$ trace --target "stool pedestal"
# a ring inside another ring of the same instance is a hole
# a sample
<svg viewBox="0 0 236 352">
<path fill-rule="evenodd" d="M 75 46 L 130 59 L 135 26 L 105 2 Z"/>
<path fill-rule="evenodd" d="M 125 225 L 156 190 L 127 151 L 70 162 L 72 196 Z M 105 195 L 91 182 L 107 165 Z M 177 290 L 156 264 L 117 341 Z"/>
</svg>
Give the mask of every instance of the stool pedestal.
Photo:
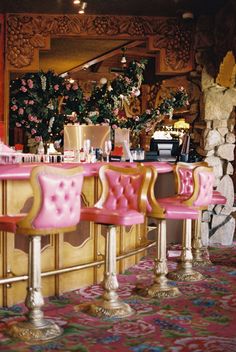
<svg viewBox="0 0 236 352">
<path fill-rule="evenodd" d="M 183 237 L 182 246 L 183 244 L 182 252 L 178 266 L 176 271 L 171 272 L 168 274 L 168 278 L 173 280 L 176 281 L 186 281 L 190 282 L 199 281 L 203 279 L 204 279 L 203 275 L 197 271 L 193 270 L 192 265 L 193 258 L 192 254 L 191 241 L 191 228 L 192 228 L 190 219 L 186 219 L 184 222 L 183 231 Z"/>
<path fill-rule="evenodd" d="M 119 286 L 116 274 L 116 229 L 114 225 L 109 225 L 107 230 L 106 237 L 105 259 L 105 263 L 103 284 L 104 292 L 101 300 L 89 306 L 88 312 L 95 316 L 102 317 L 111 317 L 122 318 L 127 317 L 135 313 L 133 309 L 129 305 L 124 302 L 120 300 L 118 295 L 116 292 Z"/>
<path fill-rule="evenodd" d="M 159 220 L 159 226 L 157 227 L 158 231 L 157 230 L 156 247 L 157 255 L 155 260 L 154 275 L 154 284 L 148 288 L 147 293 L 148 296 L 158 298 L 168 298 L 177 296 L 181 294 L 177 287 L 172 287 L 168 284 L 168 280 L 166 276 L 168 272 L 166 254 L 166 220 Z"/>
<path fill-rule="evenodd" d="M 193 255 L 193 260 L 192 262 L 193 266 L 204 266 L 211 265 L 212 263 L 209 258 L 204 258 L 202 248 L 203 248 L 202 244 L 201 233 L 201 224 L 202 212 L 200 212 L 199 217 L 198 219 L 194 221 L 194 228 L 192 241 Z"/>
<path fill-rule="evenodd" d="M 13 325 L 9 328 L 9 334 L 14 337 L 19 338 L 24 341 L 31 343 L 43 342 L 57 337 L 62 334 L 62 329 L 56 324 L 52 321 L 44 319 L 44 315 L 41 308 L 44 304 L 44 300 L 41 291 L 41 254 L 40 256 L 41 248 L 41 236 L 30 236 L 29 241 L 29 276 L 26 300 L 25 301 L 26 306 L 29 310 L 27 315 L 28 319 L 26 321 L 17 323 Z"/>
</svg>

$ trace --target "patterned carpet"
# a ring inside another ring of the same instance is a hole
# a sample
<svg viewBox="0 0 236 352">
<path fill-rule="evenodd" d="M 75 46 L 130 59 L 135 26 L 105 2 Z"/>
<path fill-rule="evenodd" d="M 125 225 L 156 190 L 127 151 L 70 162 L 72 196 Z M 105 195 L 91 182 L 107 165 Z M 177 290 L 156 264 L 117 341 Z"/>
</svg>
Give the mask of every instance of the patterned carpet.
<svg viewBox="0 0 236 352">
<path fill-rule="evenodd" d="M 132 306 L 136 314 L 126 319 L 121 320 L 115 319 L 100 319 L 90 316 L 83 312 L 84 304 L 98 298 L 102 291 L 99 285 L 84 288 L 64 295 L 58 298 L 52 297 L 46 301 L 45 316 L 53 318 L 64 330 L 63 335 L 59 338 L 41 345 L 30 345 L 8 338 L 6 331 L 6 326 L 14 321 L 23 319 L 24 305 L 13 306 L 9 309 L 0 309 L 0 351 L 70 351 L 89 352 L 122 351 L 143 352 L 161 352 L 165 351 L 172 352 L 236 352 L 236 245 L 228 247 L 218 247 L 210 249 L 210 257 L 214 264 L 197 270 L 202 272 L 206 278 L 198 283 L 172 282 L 172 285 L 177 285 L 183 294 L 176 298 L 159 300 L 143 298 L 134 294 L 134 289 L 137 282 L 148 286 L 152 281 L 152 270 L 153 262 L 152 258 L 145 258 L 137 265 L 129 269 L 125 274 L 118 277 L 120 285 L 119 292 L 120 297 Z M 176 266 L 176 251 L 170 251 L 169 270 L 173 270 Z"/>
</svg>

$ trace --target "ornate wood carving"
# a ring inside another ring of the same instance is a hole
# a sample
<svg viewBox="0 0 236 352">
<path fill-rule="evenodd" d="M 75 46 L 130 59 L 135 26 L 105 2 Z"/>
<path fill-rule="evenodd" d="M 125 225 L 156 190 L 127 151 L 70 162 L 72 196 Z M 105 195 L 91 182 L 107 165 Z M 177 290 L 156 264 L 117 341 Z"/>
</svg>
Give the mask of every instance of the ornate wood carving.
<svg viewBox="0 0 236 352">
<path fill-rule="evenodd" d="M 164 18 L 152 17 L 118 16 L 95 16 L 85 15 L 82 17 L 75 15 L 36 15 L 10 14 L 7 18 L 7 52 L 8 68 L 14 70 L 24 70 L 30 66 L 35 58 L 35 54 L 37 50 L 47 48 L 48 43 L 51 36 L 82 36 L 88 38 L 118 38 L 134 40 L 141 40 L 150 37 L 151 49 L 155 51 L 161 51 L 160 68 L 164 72 L 179 72 L 186 71 L 191 69 L 191 29 L 187 30 L 184 24 L 180 25 L 177 20 Z"/>
<path fill-rule="evenodd" d="M 161 54 L 159 62 L 157 61 L 158 66 L 156 69 L 156 74 L 161 73 L 161 74 L 173 72 L 178 73 L 187 72 L 192 70 L 193 60 L 193 27 L 191 23 L 181 21 L 177 21 L 173 19 L 169 19 L 164 23 L 162 25 L 159 29 L 156 35 L 149 38 L 149 50 L 159 50 Z"/>
</svg>

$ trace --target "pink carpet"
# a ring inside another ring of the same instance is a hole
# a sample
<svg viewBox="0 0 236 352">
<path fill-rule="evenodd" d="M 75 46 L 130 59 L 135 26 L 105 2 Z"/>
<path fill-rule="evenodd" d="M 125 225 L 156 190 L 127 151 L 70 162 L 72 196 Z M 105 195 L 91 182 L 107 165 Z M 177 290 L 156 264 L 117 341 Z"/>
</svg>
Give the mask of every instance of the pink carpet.
<svg viewBox="0 0 236 352">
<path fill-rule="evenodd" d="M 197 283 L 171 282 L 172 285 L 177 285 L 183 294 L 177 298 L 159 300 L 143 298 L 135 294 L 134 288 L 137 283 L 147 285 L 152 282 L 152 275 L 153 259 L 149 257 L 143 258 L 138 265 L 132 267 L 124 274 L 118 277 L 120 285 L 119 292 L 120 297 L 132 306 L 136 314 L 126 319 L 100 319 L 90 316 L 83 312 L 84 304 L 98 298 L 103 291 L 99 285 L 83 288 L 59 297 L 52 297 L 46 301 L 45 310 L 45 316 L 53 319 L 64 328 L 64 333 L 60 338 L 40 345 L 30 345 L 10 338 L 7 334 L 7 324 L 23 319 L 22 313 L 26 310 L 23 305 L 14 306 L 9 309 L 0 309 L 0 325 L 1 329 L 0 338 L 0 351 L 56 351 L 103 352 L 107 351 L 158 352 L 166 351 L 171 352 L 236 352 L 236 245 L 228 247 L 210 248 L 210 255 L 213 265 L 197 269 L 205 275 L 205 279 Z M 176 247 L 174 251 L 170 251 L 169 270 L 173 270 L 176 266 Z"/>
</svg>

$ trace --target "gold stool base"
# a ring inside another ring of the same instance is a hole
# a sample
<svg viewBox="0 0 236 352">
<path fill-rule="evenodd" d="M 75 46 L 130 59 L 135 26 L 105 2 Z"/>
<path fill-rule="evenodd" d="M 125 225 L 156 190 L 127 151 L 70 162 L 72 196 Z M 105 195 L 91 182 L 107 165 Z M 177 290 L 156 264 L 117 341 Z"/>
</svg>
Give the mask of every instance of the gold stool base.
<svg viewBox="0 0 236 352">
<path fill-rule="evenodd" d="M 194 266 L 198 267 L 202 267 L 210 265 L 214 265 L 213 264 L 209 259 L 205 259 L 201 258 L 203 259 L 193 259 L 192 264 Z"/>
<path fill-rule="evenodd" d="M 25 342 L 35 344 L 33 343 L 41 342 L 53 339 L 59 337 L 63 332 L 63 331 L 57 324 L 52 321 L 43 319 L 40 323 L 42 323 L 38 326 L 28 321 L 22 322 L 12 325 L 9 329 L 9 334 L 13 337 L 18 338 L 24 341 Z"/>
<path fill-rule="evenodd" d="M 182 294 L 177 287 L 172 287 L 167 285 L 163 286 L 162 284 L 162 286 L 156 283 L 153 284 L 153 285 L 148 288 L 149 287 L 141 287 L 137 286 L 135 290 L 136 294 L 143 297 L 150 298 L 156 298 L 160 299 L 169 298 L 173 298 L 181 295 Z"/>
<path fill-rule="evenodd" d="M 147 294 L 149 297 L 156 298 L 171 298 L 176 297 L 181 295 L 181 293 L 177 287 L 169 287 L 171 286 L 161 287 L 161 286 L 157 284 L 153 284 L 152 286 L 147 289 Z"/>
<path fill-rule="evenodd" d="M 170 279 L 174 281 L 185 281 L 189 282 L 200 281 L 204 279 L 204 276 L 200 273 L 196 271 L 193 270 L 189 271 L 187 270 L 182 269 L 168 273 L 168 279 Z"/>
<path fill-rule="evenodd" d="M 135 311 L 127 304 L 121 301 L 117 302 L 114 304 L 104 301 L 100 301 L 102 302 L 96 302 L 96 304 L 91 304 L 88 309 L 88 313 L 94 316 L 103 318 L 107 317 L 112 318 L 124 318 L 129 316 L 135 314 Z"/>
</svg>

